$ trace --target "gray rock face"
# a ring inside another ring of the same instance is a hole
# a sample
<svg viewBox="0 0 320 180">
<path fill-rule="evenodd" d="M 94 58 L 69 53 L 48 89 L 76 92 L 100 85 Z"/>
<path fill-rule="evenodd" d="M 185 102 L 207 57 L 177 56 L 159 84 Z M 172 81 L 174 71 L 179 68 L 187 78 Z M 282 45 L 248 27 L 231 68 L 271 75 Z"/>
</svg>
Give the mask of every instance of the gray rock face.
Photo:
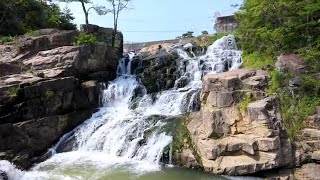
<svg viewBox="0 0 320 180">
<path fill-rule="evenodd" d="M 99 41 L 96 45 L 91 46 L 87 45 L 77 46 L 71 46 L 79 32 L 75 31 L 61 31 L 54 29 L 50 29 L 40 30 L 35 32 L 36 37 L 32 37 L 28 36 L 20 37 L 17 43 L 19 48 L 12 46 L 0 46 L 0 159 L 9 160 L 19 167 L 25 169 L 29 168 L 34 161 L 40 162 L 49 156 L 40 156 L 50 147 L 64 134 L 81 124 L 84 120 L 88 119 L 98 106 L 100 101 L 99 96 L 101 88 L 100 80 L 105 82 L 115 78 L 118 59 L 122 56 L 122 35 L 119 31 L 116 38 L 116 45 L 112 47 L 111 39 L 113 30 L 96 26 L 92 30 L 91 26 L 82 26 L 86 31 L 96 35 Z"/>
<path fill-rule="evenodd" d="M 78 80 L 73 77 L 67 77 L 65 78 L 48 80 L 38 79 L 41 82 L 34 82 L 34 84 L 22 86 L 25 84 L 16 85 L 12 85 L 0 87 L 1 110 L 0 111 L 0 124 L 5 123 L 14 123 L 37 118 L 48 116 L 64 114 L 66 112 L 71 112 L 75 110 L 89 109 L 98 107 L 100 88 L 99 83 L 93 82 L 92 86 L 85 86 L 86 83 L 81 84 Z M 18 91 L 14 95 L 12 91 Z"/>
<path fill-rule="evenodd" d="M 305 72 L 306 71 L 306 67 L 304 63 L 304 60 L 298 55 L 294 54 L 291 54 L 287 55 L 282 55 L 277 58 L 276 67 L 280 72 L 282 72 L 286 71 L 292 74 L 300 74 Z"/>
<path fill-rule="evenodd" d="M 176 59 L 179 57 L 175 54 L 169 53 L 164 50 L 162 50 L 155 54 L 145 57 L 141 55 L 137 56 L 132 62 L 132 72 L 140 76 L 143 84 L 144 84 L 149 94 L 150 93 L 157 92 L 169 89 L 174 87 L 177 76 L 177 68 Z"/>
<path fill-rule="evenodd" d="M 8 180 L 8 177 L 6 173 L 0 170 L 0 180 Z"/>
<path fill-rule="evenodd" d="M 80 112 L 75 112 L 64 115 L 51 116 L 39 119 L 36 119 L 13 124 L 12 123 L 0 125 L 0 129 L 5 130 L 0 132 L 1 141 L 0 148 L 0 158 L 9 160 L 23 168 L 27 168 L 32 164 L 32 160 L 34 156 L 39 156 L 46 149 L 51 147 L 61 136 L 74 128 L 85 120 L 91 116 L 92 111 L 78 111 Z"/>
<path fill-rule="evenodd" d="M 238 175 L 252 174 L 257 172 L 291 165 L 293 160 L 291 146 L 288 138 L 281 125 L 281 117 L 279 111 L 279 101 L 277 97 L 268 97 L 264 92 L 267 85 L 267 76 L 266 72 L 247 69 L 242 69 L 234 71 L 205 76 L 202 91 L 202 104 L 201 111 L 190 115 L 191 121 L 187 126 L 190 133 L 192 141 L 202 161 L 203 168 L 207 171 L 215 174 Z"/>
<path fill-rule="evenodd" d="M 298 167 L 311 162 L 317 163 L 320 162 L 320 130 L 311 128 L 306 128 L 302 130 L 302 133 L 299 139 L 299 141 L 295 142 L 296 151 L 295 156 L 295 165 L 298 166 Z"/>
</svg>

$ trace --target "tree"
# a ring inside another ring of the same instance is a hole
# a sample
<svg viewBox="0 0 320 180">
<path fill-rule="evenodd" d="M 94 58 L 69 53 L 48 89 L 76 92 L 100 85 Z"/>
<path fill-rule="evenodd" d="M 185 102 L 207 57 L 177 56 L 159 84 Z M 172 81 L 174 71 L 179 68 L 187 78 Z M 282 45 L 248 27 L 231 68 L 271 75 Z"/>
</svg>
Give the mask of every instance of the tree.
<svg viewBox="0 0 320 180">
<path fill-rule="evenodd" d="M 244 51 L 256 51 L 265 52 L 270 54 L 291 53 L 301 48 L 308 47 L 313 47 L 320 48 L 320 0 L 274 0 L 270 1 L 250 0 L 245 0 L 238 13 L 236 13 L 236 18 L 239 22 L 239 25 L 237 29 L 237 33 Z"/>
<path fill-rule="evenodd" d="M 57 4 L 49 4 L 45 1 L 33 0 L 18 0 L 20 1 L 12 0 L 0 0 L 0 35 L 5 36 L 10 36 L 20 35 L 33 30 L 45 28 L 70 29 L 76 29 L 76 25 L 70 22 L 74 19 L 69 10 L 61 11 Z"/>
<path fill-rule="evenodd" d="M 209 34 L 208 31 L 202 31 L 202 35 L 208 35 Z"/>
<path fill-rule="evenodd" d="M 194 37 L 193 34 L 195 32 L 191 31 L 187 31 L 189 32 L 182 34 L 182 36 L 180 37 L 185 38 L 189 38 Z"/>
<path fill-rule="evenodd" d="M 62 2 L 68 2 L 66 3 L 73 2 L 80 2 L 85 16 L 85 23 L 88 24 L 89 24 L 89 11 L 93 9 L 94 10 L 95 10 L 98 15 L 103 15 L 107 14 L 107 11 L 105 7 L 104 6 L 92 5 L 92 6 L 88 8 L 87 9 L 86 4 L 92 4 L 92 1 L 88 0 L 58 0 Z"/>
<path fill-rule="evenodd" d="M 114 48 L 115 43 L 115 39 L 117 34 L 118 22 L 119 15 L 123 10 L 128 9 L 128 5 L 131 0 L 107 0 L 107 2 L 111 4 L 112 8 L 107 11 L 113 14 L 114 26 L 114 28 L 112 40 L 112 45 Z"/>
</svg>

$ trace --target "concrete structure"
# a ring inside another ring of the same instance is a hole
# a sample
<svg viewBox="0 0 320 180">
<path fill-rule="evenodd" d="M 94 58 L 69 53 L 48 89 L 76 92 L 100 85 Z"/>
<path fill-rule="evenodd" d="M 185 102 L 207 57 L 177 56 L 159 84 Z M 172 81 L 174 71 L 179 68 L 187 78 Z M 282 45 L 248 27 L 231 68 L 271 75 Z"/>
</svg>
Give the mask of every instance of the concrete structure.
<svg viewBox="0 0 320 180">
<path fill-rule="evenodd" d="M 235 18 L 234 15 L 230 15 L 232 16 L 225 16 L 217 17 L 217 19 L 215 23 L 214 27 L 217 33 L 230 33 L 234 31 L 238 24 L 238 22 Z"/>
</svg>

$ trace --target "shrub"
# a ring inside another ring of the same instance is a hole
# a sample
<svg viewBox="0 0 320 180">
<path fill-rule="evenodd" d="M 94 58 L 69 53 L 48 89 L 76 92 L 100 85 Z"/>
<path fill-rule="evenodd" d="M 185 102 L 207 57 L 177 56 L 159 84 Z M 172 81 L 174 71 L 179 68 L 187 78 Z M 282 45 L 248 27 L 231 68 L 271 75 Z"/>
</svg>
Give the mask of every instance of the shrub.
<svg viewBox="0 0 320 180">
<path fill-rule="evenodd" d="M 45 93 L 45 96 L 48 98 L 52 97 L 54 94 L 54 93 L 51 89 L 47 89 Z"/>
<path fill-rule="evenodd" d="M 250 102 L 254 101 L 255 98 L 253 97 L 251 92 L 247 92 L 242 98 L 242 100 L 239 104 L 238 102 L 238 106 L 240 110 L 241 112 L 242 110 L 242 112 L 247 110 L 247 108 Z"/>
<path fill-rule="evenodd" d="M 76 42 L 73 43 L 73 45 L 80 45 L 84 44 L 95 45 L 97 43 L 97 39 L 95 35 L 91 34 L 80 33 L 78 37 L 76 37 Z"/>
<path fill-rule="evenodd" d="M 197 37 L 195 40 L 196 45 L 202 47 L 207 47 L 211 45 L 217 40 L 221 38 L 226 35 L 228 34 L 225 33 L 217 33 L 219 34 L 211 35 L 205 34 Z"/>
<path fill-rule="evenodd" d="M 9 93 L 10 91 L 10 96 L 17 96 L 18 94 L 19 87 L 17 86 L 12 86 L 11 88 L 10 86 Z"/>
<path fill-rule="evenodd" d="M 0 38 L 0 44 L 4 44 L 8 42 L 13 42 L 16 38 L 17 37 L 7 36 L 3 36 L 1 37 Z"/>
<path fill-rule="evenodd" d="M 243 61 L 243 65 L 242 66 L 244 67 L 256 69 L 263 69 L 270 65 L 273 66 L 275 63 L 272 57 L 267 55 L 256 52 L 249 54 L 244 53 L 242 56 Z"/>
</svg>

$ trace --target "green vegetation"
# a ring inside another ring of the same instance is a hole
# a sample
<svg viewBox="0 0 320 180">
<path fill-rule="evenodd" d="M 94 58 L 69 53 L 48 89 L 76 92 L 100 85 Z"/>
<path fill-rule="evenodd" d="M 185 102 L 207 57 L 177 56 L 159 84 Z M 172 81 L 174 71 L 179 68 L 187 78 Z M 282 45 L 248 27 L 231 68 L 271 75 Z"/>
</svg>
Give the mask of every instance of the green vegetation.
<svg viewBox="0 0 320 180">
<path fill-rule="evenodd" d="M 241 22 L 235 33 L 239 36 L 241 47 L 247 52 L 252 52 L 257 51 L 266 54 L 271 54 L 290 53 L 295 52 L 301 48 L 312 47 L 319 50 L 320 48 L 320 21 L 319 23 L 320 15 L 320 1 L 316 0 L 285 0 L 269 1 L 249 0 L 245 0 L 241 8 L 241 11 L 236 14 L 236 18 Z"/>
<path fill-rule="evenodd" d="M 305 120 L 311 115 L 315 113 L 316 107 L 320 105 L 320 96 L 310 96 L 306 95 L 293 97 L 285 93 L 281 93 L 280 95 L 281 105 L 281 110 L 283 121 L 284 124 L 288 131 L 291 141 L 296 140 L 294 139 L 299 139 L 300 131 L 304 126 L 308 126 Z"/>
<path fill-rule="evenodd" d="M 320 81 L 315 77 L 314 73 L 320 73 L 320 67 L 320 1 L 316 0 L 283 0 L 271 1 L 245 0 L 235 18 L 240 22 L 235 33 L 238 38 L 238 42 L 243 50 L 243 66 L 256 69 L 262 69 L 267 70 L 270 76 L 269 85 L 266 93 L 278 95 L 280 98 L 280 103 L 283 122 L 289 132 L 290 137 L 292 141 L 299 137 L 299 132 L 306 124 L 307 117 L 315 113 L 315 108 L 320 105 Z M 291 53 L 300 55 L 304 58 L 308 68 L 306 74 L 294 75 L 287 73 L 281 73 L 274 68 L 275 58 L 281 54 L 289 54 Z M 289 81 L 292 77 L 302 78 L 301 83 L 296 92 L 292 92 L 288 87 Z"/>
<path fill-rule="evenodd" d="M 173 153 L 176 152 L 181 152 L 185 145 L 189 146 L 188 147 L 192 152 L 196 159 L 197 163 L 201 166 L 202 166 L 202 162 L 201 158 L 198 153 L 193 144 L 192 141 L 189 130 L 187 129 L 187 125 L 190 121 L 192 119 L 189 119 L 187 114 L 186 117 L 181 119 L 180 121 L 176 123 L 176 127 L 174 128 L 175 130 L 173 134 L 173 141 L 172 145 Z"/>
<path fill-rule="evenodd" d="M 221 38 L 226 35 L 227 35 L 229 34 L 222 33 L 218 33 L 213 35 L 204 34 L 200 36 L 197 37 L 195 41 L 196 45 L 202 47 L 207 47 L 213 44 L 216 40 Z"/>
<path fill-rule="evenodd" d="M 273 66 L 275 62 L 274 61 L 272 57 L 265 55 L 260 54 L 259 52 L 254 52 L 250 54 L 243 54 L 242 56 L 243 62 L 243 66 L 246 67 L 256 69 L 267 69 L 269 65 Z"/>
<path fill-rule="evenodd" d="M 25 36 L 30 37 L 36 37 L 40 35 L 39 31 L 30 31 L 26 33 Z"/>
<path fill-rule="evenodd" d="M 11 88 L 10 86 L 9 93 L 10 91 L 10 96 L 17 96 L 18 94 L 19 87 L 17 86 L 12 86 Z"/>
<path fill-rule="evenodd" d="M 7 36 L 1 36 L 0 39 L 0 43 L 1 45 L 9 42 L 13 42 L 16 38 L 17 37 Z"/>
<path fill-rule="evenodd" d="M 186 38 L 190 38 L 194 37 L 193 34 L 195 32 L 191 31 L 187 31 L 189 32 L 184 33 L 180 36 L 176 37 L 176 39 Z"/>
<path fill-rule="evenodd" d="M 54 96 L 54 92 L 50 89 L 47 89 L 45 93 L 46 98 L 50 98 L 50 97 Z"/>
<path fill-rule="evenodd" d="M 247 92 L 242 98 L 242 100 L 239 104 L 238 102 L 238 106 L 241 112 L 246 111 L 249 104 L 251 102 L 254 100 L 253 96 L 251 92 Z"/>
<path fill-rule="evenodd" d="M 12 0 L 0 0 L 0 35 L 5 36 L 10 36 L 21 35 L 34 30 L 45 28 L 71 29 L 75 29 L 77 25 L 70 23 L 74 18 L 68 9 L 61 10 L 57 4 L 49 3 L 45 1 L 33 0 L 18 0 L 20 1 Z"/>
<path fill-rule="evenodd" d="M 202 35 L 208 35 L 209 34 L 208 31 L 202 31 Z"/>
<path fill-rule="evenodd" d="M 86 44 L 93 45 L 97 43 L 97 39 L 95 35 L 91 34 L 80 33 L 78 37 L 76 37 L 76 42 L 73 43 L 73 45 L 79 45 Z"/>
</svg>

